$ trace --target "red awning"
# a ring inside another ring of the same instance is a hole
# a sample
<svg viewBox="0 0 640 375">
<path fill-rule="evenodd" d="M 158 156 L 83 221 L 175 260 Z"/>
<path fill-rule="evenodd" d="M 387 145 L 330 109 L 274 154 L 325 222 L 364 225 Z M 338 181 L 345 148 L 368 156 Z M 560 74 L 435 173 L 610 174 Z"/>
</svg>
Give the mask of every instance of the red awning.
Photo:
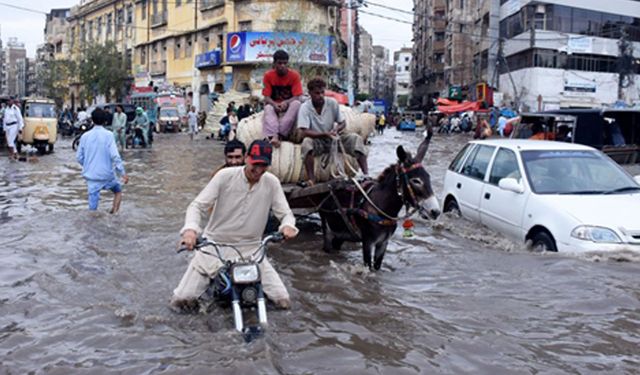
<svg viewBox="0 0 640 375">
<path fill-rule="evenodd" d="M 480 102 L 464 102 L 454 105 L 441 105 L 437 107 L 438 111 L 439 111 L 445 114 L 450 114 L 469 111 L 476 111 L 480 109 Z"/>
<path fill-rule="evenodd" d="M 454 100 L 450 100 L 446 98 L 438 98 L 436 102 L 437 105 L 445 105 L 443 106 L 455 105 L 459 104 L 458 102 Z"/>
<path fill-rule="evenodd" d="M 347 95 L 339 93 L 329 90 L 325 90 L 324 96 L 331 97 L 337 100 L 339 104 L 348 105 L 348 99 Z"/>
</svg>

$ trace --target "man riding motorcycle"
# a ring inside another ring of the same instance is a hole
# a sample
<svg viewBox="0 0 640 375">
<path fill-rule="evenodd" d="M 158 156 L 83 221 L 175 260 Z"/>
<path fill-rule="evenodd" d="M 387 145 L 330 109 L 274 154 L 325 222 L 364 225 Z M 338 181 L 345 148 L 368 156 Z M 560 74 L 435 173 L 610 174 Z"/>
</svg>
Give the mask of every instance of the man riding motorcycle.
<svg viewBox="0 0 640 375">
<path fill-rule="evenodd" d="M 141 107 L 136 107 L 136 115 L 132 123 L 133 129 L 139 128 L 141 129 L 145 145 L 145 147 L 151 147 L 151 143 L 149 141 L 149 132 L 150 122 L 145 112 Z"/>
</svg>

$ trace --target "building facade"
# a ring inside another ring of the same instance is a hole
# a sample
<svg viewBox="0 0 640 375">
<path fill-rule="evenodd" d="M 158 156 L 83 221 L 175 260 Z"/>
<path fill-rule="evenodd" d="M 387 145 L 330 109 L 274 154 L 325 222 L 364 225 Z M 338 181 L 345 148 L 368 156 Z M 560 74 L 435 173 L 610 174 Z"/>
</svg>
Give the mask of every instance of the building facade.
<svg viewBox="0 0 640 375">
<path fill-rule="evenodd" d="M 383 99 L 390 100 L 389 103 L 391 103 L 393 98 L 393 78 L 395 75 L 395 70 L 393 70 L 391 75 L 388 75 L 390 66 L 389 61 L 389 50 L 383 46 L 379 45 L 374 45 L 372 48 L 372 90 L 371 95 L 373 99 Z"/>
<path fill-rule="evenodd" d="M 5 85 L 3 94 L 21 97 L 26 95 L 26 80 L 28 64 L 26 56 L 26 50 L 24 44 L 18 41 L 17 38 L 9 38 L 9 39 L 4 50 L 4 79 Z"/>
<path fill-rule="evenodd" d="M 45 40 L 45 46 L 44 48 L 50 52 L 51 56 L 47 56 L 47 58 L 60 59 L 64 59 L 68 57 L 69 53 L 69 47 L 67 37 L 69 23 L 67 20 L 71 14 L 71 8 L 61 8 L 59 9 L 53 9 L 47 14 L 44 32 Z"/>
<path fill-rule="evenodd" d="M 414 36 L 412 74 L 413 89 L 412 94 L 412 104 L 424 107 L 430 107 L 433 99 L 445 94 L 447 87 L 445 80 L 445 43 L 447 27 L 447 0 L 415 0 L 415 6 L 413 32 Z"/>
<path fill-rule="evenodd" d="M 357 92 L 359 94 L 371 95 L 372 89 L 372 66 L 373 54 L 372 56 L 373 40 L 371 34 L 367 32 L 364 28 L 358 25 L 358 31 L 359 35 L 358 40 L 359 42 L 357 63 L 358 61 Z"/>
<path fill-rule="evenodd" d="M 394 92 L 394 99 L 393 104 L 397 107 L 403 108 L 407 106 L 412 85 L 411 77 L 412 55 L 413 57 L 412 48 L 406 48 L 406 47 L 394 52 L 393 66 L 395 71 L 394 78 L 395 83 Z"/>
<path fill-rule="evenodd" d="M 638 101 L 640 82 L 632 73 L 640 73 L 640 2 L 629 0 L 561 0 L 531 1 L 501 0 L 500 17 L 500 36 L 505 40 L 502 48 L 505 61 L 500 66 L 499 87 L 505 96 L 505 100 L 524 110 L 540 110 L 560 108 L 610 105 L 620 99 L 628 103 Z M 620 57 L 626 54 L 628 64 L 623 82 L 619 82 L 622 69 Z M 620 43 L 624 39 L 629 46 L 625 54 L 621 52 Z"/>
<path fill-rule="evenodd" d="M 132 64 L 134 41 L 139 31 L 134 22 L 135 18 L 134 11 L 134 0 L 81 0 L 79 5 L 72 7 L 67 18 L 68 25 L 61 22 L 60 29 L 52 28 L 52 35 L 66 26 L 66 37 L 62 44 L 56 43 L 54 46 L 55 56 L 75 61 L 82 53 L 83 49 L 93 44 L 104 44 L 108 42 L 113 42 L 119 52 L 123 55 L 125 66 L 130 72 Z M 70 103 L 72 108 L 89 105 L 86 94 L 80 84 L 76 83 L 71 85 Z M 105 98 L 99 97 L 94 101 L 101 102 Z"/>
<path fill-rule="evenodd" d="M 194 104 L 200 109 L 207 110 L 210 93 L 232 90 L 260 94 L 263 73 L 271 67 L 272 60 L 271 55 L 277 48 L 289 51 L 291 64 L 302 71 L 303 76 L 335 68 L 333 38 L 338 28 L 340 2 L 336 0 L 294 1 L 226 1 L 222 0 L 180 1 L 136 0 L 135 24 L 139 26 L 134 41 L 135 48 L 133 68 L 136 84 L 143 87 L 152 81 L 154 86 L 163 85 L 182 88 L 186 93 L 193 92 Z"/>
</svg>

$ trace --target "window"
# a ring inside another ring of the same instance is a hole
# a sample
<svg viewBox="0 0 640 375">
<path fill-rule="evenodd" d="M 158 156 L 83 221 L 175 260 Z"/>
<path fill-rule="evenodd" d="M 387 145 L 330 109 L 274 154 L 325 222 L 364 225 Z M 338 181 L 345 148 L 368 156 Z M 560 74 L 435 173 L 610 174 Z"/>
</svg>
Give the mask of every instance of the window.
<svg viewBox="0 0 640 375">
<path fill-rule="evenodd" d="M 278 31 L 294 31 L 299 30 L 300 26 L 300 21 L 298 20 L 276 20 L 276 25 L 275 30 Z"/>
<path fill-rule="evenodd" d="M 113 17 L 111 13 L 110 12 L 107 16 L 106 21 L 106 34 L 109 35 L 111 34 L 112 30 L 112 23 Z"/>
<path fill-rule="evenodd" d="M 146 63 L 146 46 L 143 46 L 140 50 L 140 63 L 141 65 L 145 65 Z"/>
<path fill-rule="evenodd" d="M 130 5 L 128 6 L 127 7 L 127 24 L 129 24 L 133 23 L 133 7 L 134 6 Z"/>
<path fill-rule="evenodd" d="M 174 58 L 177 59 L 181 58 L 181 37 L 176 37 L 174 40 Z"/>
<path fill-rule="evenodd" d="M 100 38 L 102 31 L 102 17 L 98 17 L 97 21 L 96 36 L 97 39 L 100 40 Z"/>
<path fill-rule="evenodd" d="M 454 172 L 458 172 L 465 158 L 464 157 L 468 152 L 471 148 L 472 144 L 468 143 L 456 156 L 449 166 L 449 168 L 448 169 Z"/>
<path fill-rule="evenodd" d="M 405 66 L 404 69 L 405 71 L 409 71 L 409 66 Z"/>
<path fill-rule="evenodd" d="M 489 179 L 489 183 L 497 185 L 502 178 L 515 178 L 516 180 L 520 180 L 521 176 L 516 156 L 514 152 L 505 148 L 501 148 L 498 152 L 494 161 Z"/>
<path fill-rule="evenodd" d="M 147 11 L 147 2 L 146 0 L 142 0 L 140 4 L 141 15 L 141 19 L 143 20 L 146 19 Z"/>
<path fill-rule="evenodd" d="M 495 147 L 482 145 L 476 148 L 466 161 L 461 173 L 470 177 L 475 178 L 480 180 L 484 180 L 485 175 L 487 171 L 488 166 L 494 151 Z"/>
<path fill-rule="evenodd" d="M 93 21 L 89 21 L 88 24 L 88 39 L 89 41 L 93 41 Z"/>
<path fill-rule="evenodd" d="M 181 0 L 175 0 L 175 6 L 177 7 L 181 6 Z"/>
<path fill-rule="evenodd" d="M 405 62 L 409 62 L 410 58 L 409 57 L 405 57 Z"/>
<path fill-rule="evenodd" d="M 191 57 L 192 55 L 192 40 L 191 35 L 187 35 L 189 36 L 185 36 L 185 57 Z"/>
<path fill-rule="evenodd" d="M 252 22 L 250 21 L 243 21 L 239 22 L 239 27 L 240 31 L 252 31 L 251 27 Z"/>
</svg>

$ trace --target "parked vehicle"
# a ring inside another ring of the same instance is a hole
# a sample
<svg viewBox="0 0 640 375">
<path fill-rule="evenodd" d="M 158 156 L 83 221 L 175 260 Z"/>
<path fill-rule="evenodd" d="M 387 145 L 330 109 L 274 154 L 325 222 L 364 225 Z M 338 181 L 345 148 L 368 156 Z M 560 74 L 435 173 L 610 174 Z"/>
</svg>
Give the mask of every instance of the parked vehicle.
<svg viewBox="0 0 640 375">
<path fill-rule="evenodd" d="M 80 140 L 83 134 L 92 129 L 93 125 L 91 118 L 87 118 L 78 122 L 78 133 L 75 137 L 72 143 L 72 148 L 74 151 L 78 148 Z"/>
<path fill-rule="evenodd" d="M 424 115 L 422 111 L 410 111 L 408 110 L 403 112 L 403 116 L 410 119 L 410 121 L 413 121 L 417 127 L 425 126 L 424 125 Z"/>
<path fill-rule="evenodd" d="M 266 254 L 267 246 L 270 242 L 282 241 L 283 235 L 277 232 L 265 237 L 258 248 L 250 257 L 246 258 L 232 245 L 215 243 L 202 237 L 198 239 L 194 250 L 218 257 L 223 265 L 218 271 L 215 277 L 211 279 L 208 288 L 199 299 L 200 304 L 208 307 L 213 303 L 217 303 L 223 306 L 231 306 L 233 310 L 234 325 L 236 330 L 244 334 L 246 340 L 248 341 L 262 334 L 268 323 L 267 316 L 266 301 L 261 281 L 261 273 L 259 267 Z M 246 327 L 244 323 L 243 308 L 256 310 L 259 325 Z M 233 257 L 227 256 L 235 250 Z M 187 250 L 183 248 L 179 252 Z"/>
<path fill-rule="evenodd" d="M 416 125 L 415 121 L 413 121 L 411 117 L 403 117 L 403 118 L 398 125 L 397 129 L 401 131 L 415 131 L 416 129 Z"/>
<path fill-rule="evenodd" d="M 160 107 L 158 121 L 157 131 L 162 133 L 169 132 L 179 132 L 182 126 L 182 121 L 177 108 L 175 107 Z"/>
<path fill-rule="evenodd" d="M 599 149 L 620 164 L 632 164 L 640 162 L 640 110 L 624 109 L 561 109 L 547 112 L 540 115 L 555 115 L 572 116 L 577 119 L 573 130 L 572 139 L 575 143 L 586 145 Z"/>
<path fill-rule="evenodd" d="M 457 154 L 445 175 L 443 201 L 444 211 L 459 211 L 463 217 L 481 223 L 515 241 L 523 243 L 530 241 L 534 249 L 552 251 L 584 251 L 629 250 L 640 251 L 640 221 L 637 216 L 640 211 L 640 175 L 633 178 L 618 165 L 599 151 L 588 146 L 552 141 L 517 140 L 486 140 L 470 142 Z"/>
<path fill-rule="evenodd" d="M 54 101 L 48 99 L 38 98 L 26 98 L 22 100 L 21 106 L 24 123 L 24 127 L 22 132 L 22 136 L 18 141 L 16 145 L 19 153 L 23 145 L 32 145 L 37 149 L 40 154 L 49 153 L 53 151 L 55 143 L 57 139 L 57 119 Z"/>
</svg>

